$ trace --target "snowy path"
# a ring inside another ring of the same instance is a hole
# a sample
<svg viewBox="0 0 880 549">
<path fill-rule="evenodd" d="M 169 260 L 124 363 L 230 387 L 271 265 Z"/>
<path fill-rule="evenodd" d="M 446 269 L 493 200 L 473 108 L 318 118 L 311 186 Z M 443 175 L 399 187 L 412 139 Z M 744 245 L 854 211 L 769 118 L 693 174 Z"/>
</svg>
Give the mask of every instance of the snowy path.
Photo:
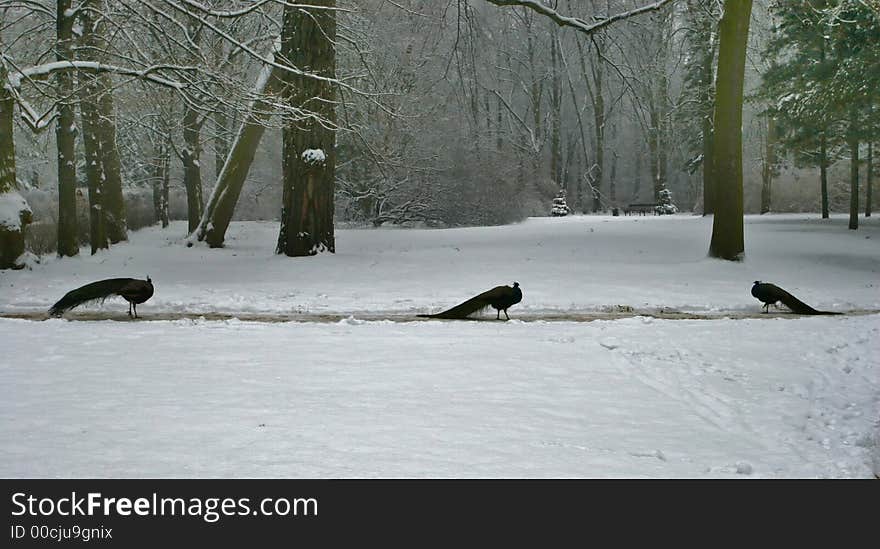
<svg viewBox="0 0 880 549">
<path fill-rule="evenodd" d="M 444 322 L 499 322 L 490 310 L 464 319 L 447 320 L 419 317 L 413 314 L 376 311 L 354 315 L 323 313 L 194 313 L 176 312 L 140 313 L 136 319 L 128 316 L 127 311 L 112 311 L 108 308 L 92 310 L 84 308 L 63 314 L 63 319 L 70 321 L 96 321 L 143 322 L 188 320 L 229 321 L 277 323 L 283 322 L 334 323 L 350 319 L 361 321 L 383 321 L 403 323 L 438 320 Z M 776 310 L 771 310 L 768 314 L 761 311 L 734 311 L 730 312 L 718 311 L 698 313 L 677 311 L 669 309 L 620 310 L 578 312 L 574 311 L 554 311 L 542 312 L 533 310 L 523 313 L 511 312 L 511 319 L 523 322 L 591 322 L 601 320 L 606 321 L 640 317 L 668 320 L 736 320 L 751 319 L 758 320 L 810 318 L 811 315 L 794 314 L 781 306 Z M 42 321 L 53 319 L 47 312 L 34 312 L 0 313 L 0 318 Z M 880 314 L 880 310 L 853 310 L 842 313 L 850 317 Z"/>
<path fill-rule="evenodd" d="M 701 321 L 642 318 L 589 322 L 369 322 L 346 320 L 333 324 L 220 321 L 92 322 L 0 320 L 7 359 L 0 363 L 0 476 L 365 477 L 871 477 L 880 410 L 880 315 L 855 317 Z"/>
</svg>

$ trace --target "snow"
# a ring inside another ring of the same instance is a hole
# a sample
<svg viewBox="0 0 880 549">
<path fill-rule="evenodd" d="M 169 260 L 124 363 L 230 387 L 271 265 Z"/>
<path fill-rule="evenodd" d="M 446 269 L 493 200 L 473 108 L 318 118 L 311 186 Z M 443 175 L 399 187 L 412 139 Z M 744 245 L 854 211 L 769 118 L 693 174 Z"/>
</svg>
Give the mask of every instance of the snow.
<svg viewBox="0 0 880 549">
<path fill-rule="evenodd" d="M 185 87 L 181 83 L 168 80 L 159 76 L 152 74 L 156 67 L 139 70 L 89 61 L 66 61 L 65 60 L 44 63 L 8 73 L 8 82 L 6 86 L 12 89 L 16 89 L 20 87 L 22 79 L 41 79 L 56 71 L 67 69 L 106 71 L 143 78 L 152 82 L 179 90 Z"/>
<path fill-rule="evenodd" d="M 0 227 L 12 232 L 16 232 L 20 230 L 21 226 L 21 212 L 32 212 L 26 201 L 18 192 L 13 191 L 9 191 L 4 193 L 0 193 Z"/>
<path fill-rule="evenodd" d="M 323 164 L 326 160 L 326 155 L 322 149 L 308 149 L 302 152 L 301 158 L 303 162 L 309 165 L 314 165 Z"/>
<path fill-rule="evenodd" d="M 647 477 L 870 477 L 880 378 L 880 315 L 838 319 L 673 321 L 642 318 L 591 322 L 416 322 L 264 323 L 233 321 L 80 322 L 0 320 L 6 357 L 32 357 L 0 362 L 0 476 L 7 477 Z M 598 342 L 613 337 L 620 345 L 612 350 Z"/>
<path fill-rule="evenodd" d="M 138 308 L 146 320 L 126 321 L 127 304 L 116 298 L 85 310 L 113 321 L 0 319 L 0 477 L 585 477 L 715 478 L 870 477 L 880 471 L 880 296 L 877 292 L 880 227 L 875 219 L 864 220 L 859 231 L 847 231 L 845 215 L 822 221 L 810 215 L 748 216 L 745 262 L 731 263 L 705 258 L 712 219 L 684 216 L 539 218 L 512 226 L 442 230 L 338 230 L 337 253 L 294 259 L 273 254 L 278 223 L 232 223 L 225 249 L 185 248 L 186 223 L 130 233 L 130 241 L 98 254 L 65 259 L 45 258 L 29 270 L 0 273 L 0 313 L 43 313 L 50 304 L 75 286 L 110 276 L 152 276 L 157 294 Z M 439 310 L 499 283 L 521 283 L 525 299 L 510 310 L 511 322 L 416 321 L 414 314 Z M 748 290 L 755 279 L 776 282 L 816 308 L 859 312 L 840 317 L 803 317 L 779 313 L 764 315 Z M 322 322 L 275 322 L 189 318 L 150 321 L 150 317 L 219 313 L 279 315 L 298 313 Z M 630 318 L 575 323 L 565 313 L 635 309 Z M 712 320 L 669 320 L 647 316 L 656 309 L 704 312 Z M 558 312 L 562 321 L 539 320 Z"/>
</svg>

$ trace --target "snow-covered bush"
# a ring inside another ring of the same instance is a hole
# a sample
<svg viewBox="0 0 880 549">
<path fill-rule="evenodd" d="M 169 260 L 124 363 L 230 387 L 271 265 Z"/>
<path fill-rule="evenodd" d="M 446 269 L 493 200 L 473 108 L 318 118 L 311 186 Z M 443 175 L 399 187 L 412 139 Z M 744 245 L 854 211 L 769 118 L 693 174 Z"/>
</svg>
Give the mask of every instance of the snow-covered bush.
<svg viewBox="0 0 880 549">
<path fill-rule="evenodd" d="M 557 195 L 553 200 L 550 215 L 553 216 L 567 216 L 571 211 L 567 205 L 566 198 L 566 193 L 564 189 L 561 189 Z"/>
<path fill-rule="evenodd" d="M 666 215 L 678 213 L 678 207 L 673 203 L 671 190 L 663 188 L 659 193 L 659 200 L 658 204 L 655 208 L 655 212 L 660 215 Z"/>
</svg>

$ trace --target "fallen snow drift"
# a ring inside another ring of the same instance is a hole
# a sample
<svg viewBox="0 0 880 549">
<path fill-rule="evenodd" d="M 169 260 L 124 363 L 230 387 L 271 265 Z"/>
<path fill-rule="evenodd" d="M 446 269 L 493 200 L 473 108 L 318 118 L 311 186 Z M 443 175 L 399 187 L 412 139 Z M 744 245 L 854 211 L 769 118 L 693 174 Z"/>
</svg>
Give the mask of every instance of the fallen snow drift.
<svg viewBox="0 0 880 549">
<path fill-rule="evenodd" d="M 621 305 L 642 309 L 663 307 L 695 312 L 759 311 L 761 305 L 749 293 L 753 280 L 774 282 L 816 308 L 835 310 L 880 310 L 880 226 L 876 219 L 864 220 L 859 231 L 847 231 L 844 216 L 824 221 L 814 216 L 790 214 L 746 217 L 746 260 L 740 264 L 706 258 L 712 219 L 684 215 L 631 217 L 574 216 L 562 218 L 536 218 L 511 226 L 438 230 L 338 230 L 336 253 L 307 258 L 290 258 L 273 254 L 279 224 L 266 222 L 232 223 L 225 250 L 183 246 L 185 222 L 174 222 L 168 230 L 153 228 L 131 233 L 131 241 L 90 257 L 85 249 L 77 258 L 46 258 L 31 271 L 0 272 L 0 312 L 44 311 L 70 289 L 102 278 L 151 276 L 157 293 L 139 308 L 139 312 L 334 313 L 392 312 L 397 313 L 437 312 L 499 284 L 521 283 L 524 295 L 522 303 L 510 310 L 514 319 L 518 311 L 593 311 Z M 103 306 L 112 311 L 128 309 L 122 300 L 110 300 Z"/>
<path fill-rule="evenodd" d="M 6 358 L 0 364 L 0 477 L 31 477 L 448 477 L 871 477 L 880 399 L 879 315 L 846 318 L 690 321 L 661 321 L 644 318 L 586 323 L 504 322 L 363 322 L 352 319 L 337 324 L 180 321 L 170 322 L 92 322 L 0 320 Z"/>
</svg>

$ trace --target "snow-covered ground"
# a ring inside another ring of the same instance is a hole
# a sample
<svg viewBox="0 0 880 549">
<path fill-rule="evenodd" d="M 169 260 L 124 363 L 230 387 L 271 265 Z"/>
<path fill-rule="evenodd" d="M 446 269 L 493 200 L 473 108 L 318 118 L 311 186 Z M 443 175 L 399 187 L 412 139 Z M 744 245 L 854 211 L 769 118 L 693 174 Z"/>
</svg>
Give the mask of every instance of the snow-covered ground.
<svg viewBox="0 0 880 549">
<path fill-rule="evenodd" d="M 693 217 L 533 219 L 516 226 L 449 230 L 340 230 L 337 254 L 299 260 L 273 256 L 276 224 L 235 223 L 227 250 L 181 247 L 181 225 L 132 233 L 132 242 L 93 257 L 45 261 L 32 270 L 0 273 L 0 313 L 41 311 L 72 287 L 107 276 L 152 276 L 157 292 L 138 312 L 305 312 L 354 314 L 340 323 L 278 323 L 190 320 L 138 322 L 0 319 L 0 476 L 309 477 L 868 477 L 880 472 L 880 313 L 821 318 L 774 315 L 762 319 L 660 320 L 641 316 L 615 321 L 573 322 L 518 321 L 517 312 L 602 310 L 619 305 L 719 312 L 758 311 L 761 305 L 748 294 L 752 279 L 777 282 L 816 307 L 840 310 L 879 310 L 880 228 L 874 220 L 855 233 L 839 218 L 824 222 L 804 216 L 748 217 L 746 261 L 736 264 L 706 259 L 709 221 Z M 357 314 L 422 312 L 451 305 L 491 286 L 515 280 L 523 284 L 524 302 L 511 309 L 512 322 L 363 322 Z M 119 299 L 103 305 L 108 317 L 124 317 L 127 305 Z"/>
<path fill-rule="evenodd" d="M 779 284 L 816 308 L 880 310 L 880 223 L 876 217 L 857 231 L 848 231 L 843 215 L 828 221 L 805 215 L 748 216 L 746 228 L 746 260 L 738 264 L 706 258 L 712 220 L 694 216 L 662 216 L 534 218 L 512 226 L 439 230 L 340 230 L 337 234 L 337 253 L 297 259 L 274 255 L 278 223 L 232 223 L 225 250 L 181 246 L 187 225 L 180 221 L 164 231 L 155 227 L 131 234 L 131 242 L 90 257 L 86 248 L 78 258 L 60 260 L 47 258 L 32 270 L 0 273 L 0 312 L 44 311 L 71 288 L 102 278 L 151 276 L 157 292 L 139 311 L 267 313 L 435 312 L 498 284 L 520 283 L 525 297 L 514 311 L 589 311 L 624 305 L 639 309 L 666 307 L 690 311 L 757 311 L 759 304 L 749 293 L 752 282 L 759 279 Z M 128 310 L 124 303 L 106 303 L 108 311 Z"/>
<path fill-rule="evenodd" d="M 880 316 L 837 319 L 676 321 L 639 318 L 586 323 L 518 322 L 429 322 L 407 323 L 344 321 L 338 324 L 175 321 L 128 323 L 0 320 L 7 358 L 0 370 L 0 476 L 339 477 L 869 477 L 880 394 Z"/>
</svg>

